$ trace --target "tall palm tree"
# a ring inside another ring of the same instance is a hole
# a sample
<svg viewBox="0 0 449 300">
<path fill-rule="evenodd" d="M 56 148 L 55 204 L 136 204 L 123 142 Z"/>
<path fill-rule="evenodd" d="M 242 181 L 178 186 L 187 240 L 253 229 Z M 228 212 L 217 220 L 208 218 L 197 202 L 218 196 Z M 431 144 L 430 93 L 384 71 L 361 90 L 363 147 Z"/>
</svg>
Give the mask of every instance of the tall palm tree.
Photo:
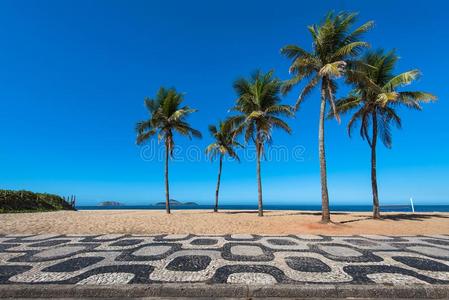
<svg viewBox="0 0 449 300">
<path fill-rule="evenodd" d="M 398 58 L 394 51 L 384 53 L 382 49 L 374 52 L 368 52 L 361 60 L 362 63 L 347 71 L 347 81 L 355 87 L 348 97 L 341 99 L 336 102 L 336 111 L 339 113 L 346 113 L 355 110 L 348 124 L 348 134 L 351 135 L 351 132 L 356 123 L 360 122 L 360 134 L 362 138 L 366 140 L 371 149 L 371 175 L 373 202 L 373 219 L 379 219 L 380 215 L 376 168 L 376 150 L 378 135 L 387 149 L 392 147 L 391 125 L 401 128 L 401 120 L 395 109 L 399 106 L 404 106 L 408 108 L 422 110 L 420 103 L 427 102 L 437 99 L 434 95 L 425 92 L 417 91 L 397 91 L 400 87 L 411 84 L 421 73 L 416 69 L 395 75 L 394 68 Z M 369 132 L 371 126 L 371 135 Z"/>
<path fill-rule="evenodd" d="M 262 188 L 260 163 L 261 157 L 264 151 L 264 146 L 266 142 L 271 142 L 273 128 L 279 128 L 291 134 L 291 128 L 279 117 L 284 116 L 289 117 L 293 115 L 290 105 L 280 105 L 280 91 L 281 83 L 279 79 L 273 77 L 273 70 L 266 73 L 257 70 L 249 79 L 242 78 L 235 81 L 234 88 L 238 96 L 236 104 L 231 110 L 239 114 L 228 119 L 236 128 L 236 134 L 244 133 L 245 142 L 253 141 L 256 147 L 258 194 L 258 215 L 263 216 Z"/>
<path fill-rule="evenodd" d="M 158 141 L 163 141 L 165 145 L 165 182 L 166 204 L 166 212 L 170 214 L 169 179 L 168 165 L 169 159 L 173 156 L 174 142 L 174 134 L 175 132 L 183 136 L 201 138 L 201 133 L 197 130 L 192 128 L 185 120 L 188 115 L 197 111 L 187 106 L 180 106 L 184 98 L 183 94 L 179 93 L 173 88 L 168 89 L 161 87 L 154 99 L 146 98 L 144 102 L 149 114 L 148 120 L 138 122 L 136 126 L 137 136 L 136 141 L 139 145 L 147 141 L 153 136 L 157 134 Z"/>
<path fill-rule="evenodd" d="M 218 176 L 215 195 L 215 201 L 214 212 L 218 212 L 218 204 L 219 192 L 222 169 L 223 159 L 226 154 L 233 158 L 239 161 L 239 158 L 235 150 L 236 147 L 243 147 L 235 140 L 234 131 L 230 123 L 220 121 L 218 124 L 218 128 L 214 125 L 209 125 L 209 131 L 211 135 L 215 141 L 207 146 L 206 153 L 209 155 L 211 160 L 219 156 L 219 167 Z"/>
<path fill-rule="evenodd" d="M 320 91 L 321 96 L 320 107 L 319 130 L 318 136 L 322 203 L 322 223 L 330 222 L 329 200 L 327 184 L 324 132 L 324 125 L 326 105 L 328 101 L 335 112 L 335 104 L 334 102 L 337 85 L 335 79 L 342 76 L 348 63 L 359 54 L 362 49 L 368 47 L 367 43 L 359 40 L 363 34 L 369 30 L 373 25 L 371 21 L 364 24 L 352 31 L 351 29 L 355 22 L 357 14 L 353 13 L 340 13 L 336 15 L 332 12 L 327 14 L 323 22 L 318 25 L 313 25 L 308 27 L 313 39 L 313 48 L 310 52 L 296 45 L 287 45 L 281 49 L 281 53 L 293 61 L 288 71 L 292 74 L 292 78 L 283 83 L 282 92 L 287 94 L 295 85 L 304 80 L 309 80 L 300 93 L 296 103 L 295 108 L 297 110 L 303 100 L 317 85 L 321 84 Z M 338 114 L 335 114 L 336 119 L 339 120 Z"/>
</svg>

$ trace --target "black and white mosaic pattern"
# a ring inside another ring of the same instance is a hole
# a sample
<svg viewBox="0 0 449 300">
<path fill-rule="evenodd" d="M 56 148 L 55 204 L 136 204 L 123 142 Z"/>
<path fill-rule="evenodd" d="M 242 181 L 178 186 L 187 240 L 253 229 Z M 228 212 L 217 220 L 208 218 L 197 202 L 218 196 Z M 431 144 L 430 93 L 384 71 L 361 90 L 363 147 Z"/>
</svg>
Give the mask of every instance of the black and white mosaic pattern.
<svg viewBox="0 0 449 300">
<path fill-rule="evenodd" d="M 221 236 L 175 235 L 142 236 L 109 234 L 105 235 L 0 235 L 0 284 L 120 284 L 182 282 L 265 284 L 285 283 L 290 284 L 306 283 L 311 284 L 383 284 L 404 285 L 449 284 L 449 235 L 392 237 L 386 236 L 332 236 L 290 235 L 286 236 L 230 235 Z"/>
</svg>

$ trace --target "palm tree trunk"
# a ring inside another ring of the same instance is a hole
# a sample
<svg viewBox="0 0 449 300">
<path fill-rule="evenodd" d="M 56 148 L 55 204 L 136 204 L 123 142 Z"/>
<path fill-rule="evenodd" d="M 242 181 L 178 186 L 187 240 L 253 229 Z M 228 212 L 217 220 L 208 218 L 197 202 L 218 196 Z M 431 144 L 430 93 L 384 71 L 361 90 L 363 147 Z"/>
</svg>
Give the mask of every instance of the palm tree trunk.
<svg viewBox="0 0 449 300">
<path fill-rule="evenodd" d="M 372 116 L 373 120 L 373 133 L 371 147 L 371 178 L 373 198 L 373 218 L 375 219 L 379 219 L 381 218 L 380 213 L 379 201 L 378 196 L 377 177 L 376 164 L 376 155 L 377 133 L 377 119 L 376 112 L 374 112 Z"/>
<path fill-rule="evenodd" d="M 214 212 L 218 212 L 218 202 L 219 194 L 220 182 L 222 169 L 222 165 L 223 155 L 220 155 L 219 165 L 219 169 L 217 183 L 215 197 L 215 203 Z"/>
<path fill-rule="evenodd" d="M 166 213 L 169 214 L 171 213 L 170 209 L 169 186 L 169 176 L 168 167 L 169 155 L 169 151 L 170 151 L 168 142 L 166 140 L 166 144 L 165 163 L 165 185 L 166 203 Z"/>
<path fill-rule="evenodd" d="M 260 164 L 261 152 L 262 148 L 261 150 L 262 145 L 258 142 L 256 142 L 257 160 L 257 170 L 258 190 L 258 216 L 262 217 L 263 215 L 263 211 L 262 192 L 261 171 Z"/>
<path fill-rule="evenodd" d="M 319 149 L 320 171 L 321 186 L 322 206 L 322 218 L 321 222 L 326 223 L 330 222 L 329 198 L 328 195 L 327 181 L 326 160 L 325 155 L 324 132 L 325 111 L 326 105 L 326 90 L 327 82 L 326 78 L 322 78 L 321 95 L 320 115 L 319 126 L 319 136 L 318 134 L 319 142 Z"/>
</svg>

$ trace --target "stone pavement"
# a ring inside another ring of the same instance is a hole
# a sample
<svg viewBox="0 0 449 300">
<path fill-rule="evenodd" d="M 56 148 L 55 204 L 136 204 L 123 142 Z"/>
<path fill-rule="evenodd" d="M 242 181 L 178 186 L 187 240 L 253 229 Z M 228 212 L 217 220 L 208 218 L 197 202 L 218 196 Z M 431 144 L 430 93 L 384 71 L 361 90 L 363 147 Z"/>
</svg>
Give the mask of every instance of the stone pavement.
<svg viewBox="0 0 449 300">
<path fill-rule="evenodd" d="M 364 285 L 383 284 L 402 286 L 407 285 L 449 285 L 449 235 L 392 237 L 386 236 L 294 236 L 225 235 L 221 236 L 199 235 L 165 235 L 149 236 L 127 235 L 0 235 L 0 285 L 20 284 L 111 285 L 137 284 L 185 283 L 266 285 L 279 284 L 335 285 L 344 284 Z"/>
</svg>

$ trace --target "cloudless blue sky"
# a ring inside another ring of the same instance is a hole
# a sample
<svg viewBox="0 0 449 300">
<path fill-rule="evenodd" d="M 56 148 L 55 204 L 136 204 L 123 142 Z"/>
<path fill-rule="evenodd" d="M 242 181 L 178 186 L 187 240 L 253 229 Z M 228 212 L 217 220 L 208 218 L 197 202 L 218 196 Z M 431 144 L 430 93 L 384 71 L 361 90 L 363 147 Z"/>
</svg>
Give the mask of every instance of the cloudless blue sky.
<svg viewBox="0 0 449 300">
<path fill-rule="evenodd" d="M 160 86 L 174 86 L 185 94 L 186 104 L 199 109 L 189 121 L 205 135 L 202 140 L 176 139 L 184 152 L 190 144 L 202 149 L 211 141 L 206 126 L 226 117 L 235 97 L 231 84 L 237 77 L 249 75 L 255 69 L 274 70 L 281 79 L 287 79 L 289 62 L 278 53 L 283 45 L 294 43 L 310 50 L 311 40 L 306 26 L 320 21 L 328 10 L 360 12 L 358 24 L 370 20 L 375 20 L 375 27 L 365 38 L 375 48 L 396 49 L 400 57 L 397 72 L 419 67 L 424 75 L 409 89 L 421 89 L 438 95 L 438 102 L 425 106 L 422 112 L 401 110 L 403 129 L 393 131 L 393 150 L 378 146 L 378 174 L 381 203 L 399 203 L 413 197 L 418 204 L 449 204 L 449 163 L 448 80 L 449 22 L 446 17 L 449 5 L 446 1 L 260 1 L 88 1 L 2 0 L 0 8 L 0 188 L 22 189 L 66 195 L 77 194 L 80 205 L 112 200 L 132 204 L 154 203 L 163 199 L 163 163 L 157 160 L 147 161 L 141 158 L 141 149 L 135 145 L 134 123 L 148 116 L 142 103 L 145 96 L 153 96 Z M 289 121 L 294 131 L 291 136 L 280 132 L 274 132 L 274 144 L 292 149 L 296 146 L 304 147 L 303 161 L 263 161 L 262 170 L 265 202 L 271 204 L 320 204 L 317 134 L 319 107 L 316 91 L 306 101 L 294 120 Z M 369 146 L 356 134 L 350 139 L 346 132 L 347 117 L 340 125 L 335 121 L 327 121 L 326 128 L 329 190 L 332 204 L 369 204 L 371 199 Z M 218 166 L 202 157 L 200 161 L 177 161 L 170 164 L 171 196 L 178 200 L 210 204 L 213 199 Z M 257 191 L 254 160 L 224 163 L 222 182 L 222 204 L 256 203 Z M 282 100 L 292 105 L 300 89 L 296 89 Z M 348 90 L 342 83 L 339 96 Z"/>
</svg>

